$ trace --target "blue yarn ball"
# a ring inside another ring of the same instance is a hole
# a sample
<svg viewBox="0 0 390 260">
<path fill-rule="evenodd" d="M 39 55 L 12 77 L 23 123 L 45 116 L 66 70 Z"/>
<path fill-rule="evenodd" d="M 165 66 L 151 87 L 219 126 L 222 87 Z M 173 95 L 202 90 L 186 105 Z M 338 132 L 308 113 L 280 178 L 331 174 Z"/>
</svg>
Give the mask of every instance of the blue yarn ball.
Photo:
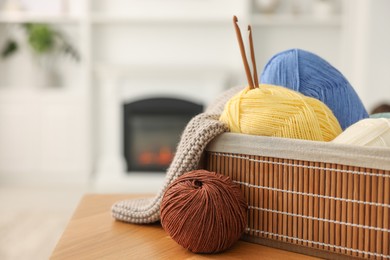
<svg viewBox="0 0 390 260">
<path fill-rule="evenodd" d="M 369 116 L 366 110 L 357 94 L 346 78 L 335 68 L 322 58 L 312 53 L 298 49 L 291 49 L 286 51 L 279 53 L 272 57 L 265 67 L 260 78 L 261 83 L 284 86 L 293 90 L 298 91 L 307 96 L 319 99 L 330 108 L 338 120 L 343 130 L 356 122 Z"/>
</svg>

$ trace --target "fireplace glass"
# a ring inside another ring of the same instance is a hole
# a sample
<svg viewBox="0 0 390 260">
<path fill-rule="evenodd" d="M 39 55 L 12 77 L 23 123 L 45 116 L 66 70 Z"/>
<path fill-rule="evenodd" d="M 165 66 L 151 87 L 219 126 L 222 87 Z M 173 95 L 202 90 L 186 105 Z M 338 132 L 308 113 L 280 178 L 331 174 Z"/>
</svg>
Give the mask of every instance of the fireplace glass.
<svg viewBox="0 0 390 260">
<path fill-rule="evenodd" d="M 149 172 L 158 172 L 165 171 L 170 164 L 174 156 L 177 145 L 180 139 L 180 136 L 190 119 L 194 116 L 202 112 L 203 106 L 195 103 L 183 100 L 170 98 L 156 98 L 152 99 L 147 99 L 130 103 L 124 105 L 124 152 L 127 164 L 127 168 L 128 172 L 140 171 Z"/>
</svg>

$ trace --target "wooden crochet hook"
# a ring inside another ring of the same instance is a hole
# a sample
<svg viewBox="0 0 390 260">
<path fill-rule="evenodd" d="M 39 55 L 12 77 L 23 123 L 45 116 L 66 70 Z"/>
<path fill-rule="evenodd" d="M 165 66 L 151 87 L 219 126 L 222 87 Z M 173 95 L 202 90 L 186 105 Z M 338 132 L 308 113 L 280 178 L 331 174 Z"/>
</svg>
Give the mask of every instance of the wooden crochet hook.
<svg viewBox="0 0 390 260">
<path fill-rule="evenodd" d="M 249 39 L 250 51 L 252 63 L 253 75 L 254 88 L 259 87 L 259 83 L 257 73 L 256 59 L 255 58 L 254 47 L 253 43 L 252 32 L 251 25 L 248 25 Z"/>
<path fill-rule="evenodd" d="M 248 26 L 249 38 L 250 52 L 250 56 L 252 61 L 253 73 L 253 77 L 252 77 L 250 69 L 246 55 L 243 41 L 240 29 L 237 23 L 238 19 L 235 15 L 233 18 L 233 22 L 235 29 L 237 38 L 239 45 L 242 58 L 247 78 L 248 84 L 251 90 L 259 86 L 259 84 L 257 74 L 257 70 L 255 57 L 254 50 L 252 34 L 251 26 L 250 25 Z"/>
</svg>

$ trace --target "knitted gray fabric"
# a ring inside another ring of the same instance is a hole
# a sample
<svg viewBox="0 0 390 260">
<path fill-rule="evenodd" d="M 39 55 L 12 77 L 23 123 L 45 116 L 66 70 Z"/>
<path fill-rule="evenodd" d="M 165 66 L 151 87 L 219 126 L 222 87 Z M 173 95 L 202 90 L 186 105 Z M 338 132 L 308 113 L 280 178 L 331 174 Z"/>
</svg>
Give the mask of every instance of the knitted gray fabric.
<svg viewBox="0 0 390 260">
<path fill-rule="evenodd" d="M 162 198 L 168 186 L 176 179 L 184 173 L 197 169 L 202 153 L 209 142 L 221 133 L 228 131 L 227 126 L 218 120 L 220 115 L 223 111 L 224 105 L 232 96 L 242 89 L 237 87 L 228 90 L 215 101 L 211 106 L 207 108 L 205 113 L 200 114 L 191 120 L 186 127 L 181 137 L 181 140 L 177 148 L 175 156 L 167 172 L 164 186 L 154 198 L 140 199 L 135 199 L 120 201 L 116 203 L 112 206 L 112 214 L 115 219 L 126 222 L 135 223 L 152 223 L 160 220 L 160 207 Z"/>
</svg>

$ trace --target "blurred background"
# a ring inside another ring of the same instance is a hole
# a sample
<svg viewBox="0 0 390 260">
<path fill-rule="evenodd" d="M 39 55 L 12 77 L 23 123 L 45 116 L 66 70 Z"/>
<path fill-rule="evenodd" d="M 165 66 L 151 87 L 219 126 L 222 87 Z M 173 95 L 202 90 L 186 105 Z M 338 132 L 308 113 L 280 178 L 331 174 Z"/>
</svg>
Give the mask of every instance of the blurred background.
<svg viewBox="0 0 390 260">
<path fill-rule="evenodd" d="M 357 91 L 368 111 L 381 103 L 390 102 L 390 29 L 390 1 L 378 0 L 167 0 L 0 0 L 0 253 L 0 259 L 43 259 L 49 256 L 82 194 L 92 192 L 156 193 L 164 181 L 164 172 L 172 159 L 181 133 L 189 119 L 204 109 L 221 92 L 229 87 L 247 84 L 231 16 L 237 15 L 244 35 L 247 23 L 252 25 L 257 63 L 259 74 L 267 61 L 276 53 L 291 48 L 301 48 L 315 53 L 327 60 L 344 74 Z"/>
</svg>

